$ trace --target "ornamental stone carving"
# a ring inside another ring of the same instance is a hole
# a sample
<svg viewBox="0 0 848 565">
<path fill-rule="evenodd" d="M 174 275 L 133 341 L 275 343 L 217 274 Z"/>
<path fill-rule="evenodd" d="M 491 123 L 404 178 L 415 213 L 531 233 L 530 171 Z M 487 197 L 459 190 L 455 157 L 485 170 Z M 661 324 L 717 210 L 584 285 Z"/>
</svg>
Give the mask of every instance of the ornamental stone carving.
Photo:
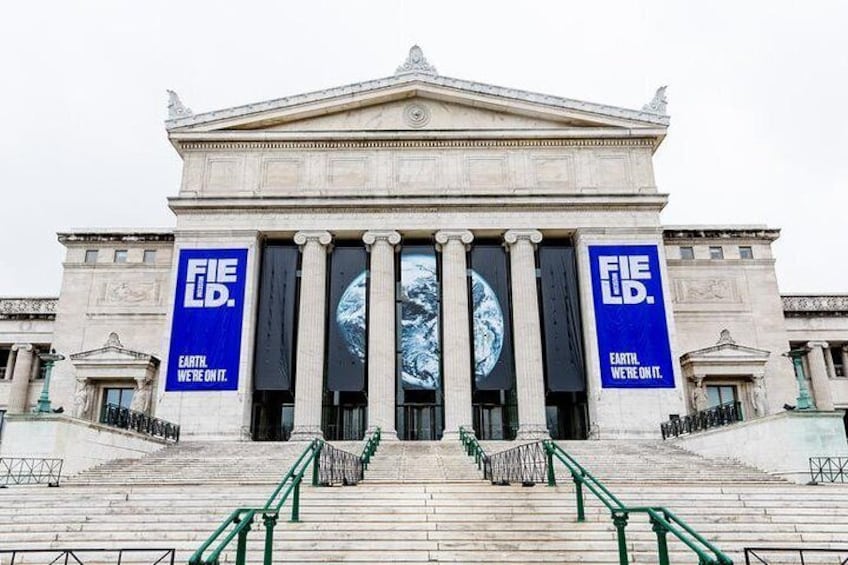
<svg viewBox="0 0 848 565">
<path fill-rule="evenodd" d="M 429 108 L 425 105 L 420 103 L 413 103 L 408 105 L 404 109 L 404 120 L 411 128 L 420 128 L 425 126 L 429 123 L 431 115 Z"/>
<path fill-rule="evenodd" d="M 80 419 L 88 419 L 90 410 L 93 403 L 95 389 L 88 379 L 77 379 L 73 399 L 73 408 L 72 417 Z"/>
<path fill-rule="evenodd" d="M 300 246 L 303 246 L 310 242 L 316 242 L 323 246 L 329 245 L 332 240 L 332 235 L 326 231 L 299 231 L 294 236 L 294 243 Z"/>
<path fill-rule="evenodd" d="M 642 107 L 642 111 L 660 115 L 666 115 L 667 109 L 667 99 L 665 93 L 668 86 L 663 86 L 658 88 L 652 100 L 647 104 Z"/>
<path fill-rule="evenodd" d="M 149 414 L 150 407 L 150 403 L 152 396 L 152 379 L 148 378 L 136 379 L 136 389 L 133 394 L 130 409 L 134 411 L 140 412 L 145 414 Z"/>
<path fill-rule="evenodd" d="M 696 412 L 705 411 L 708 407 L 708 401 L 703 377 L 698 376 L 693 379 L 692 402 L 693 407 Z"/>
<path fill-rule="evenodd" d="M 159 283 L 151 281 L 110 281 L 104 283 L 100 301 L 101 304 L 124 304 L 129 305 L 150 304 L 154 304 L 158 301 L 159 289 Z"/>
<path fill-rule="evenodd" d="M 450 241 L 458 240 L 461 243 L 467 246 L 473 241 L 474 237 L 471 231 L 465 230 L 442 230 L 435 233 L 435 238 L 437 245 L 437 249 L 441 250 L 441 247 L 445 245 Z"/>
<path fill-rule="evenodd" d="M 51 319 L 55 318 L 56 310 L 58 299 L 50 298 L 4 298 L 0 300 L 0 319 L 34 319 L 38 318 Z"/>
<path fill-rule="evenodd" d="M 385 231 L 375 230 L 364 233 L 362 239 L 368 250 L 378 241 L 386 241 L 390 246 L 395 246 L 399 244 L 401 240 L 400 234 L 396 231 L 387 230 Z"/>
<path fill-rule="evenodd" d="M 406 73 L 419 73 L 435 75 L 437 74 L 436 68 L 428 62 L 423 53 L 422 49 L 418 45 L 414 45 L 410 48 L 408 56 L 404 63 L 397 68 L 395 72 L 395 76 Z"/>
<path fill-rule="evenodd" d="M 542 241 L 543 237 L 542 233 L 537 230 L 509 230 L 503 234 L 504 240 L 510 247 L 518 242 L 525 240 L 530 242 L 534 246 Z"/>
<path fill-rule="evenodd" d="M 166 90 L 169 97 L 168 106 L 168 115 L 169 119 L 174 119 L 193 116 L 192 110 L 184 105 L 175 91 L 171 90 Z"/>
<path fill-rule="evenodd" d="M 767 415 L 767 409 L 766 394 L 763 375 L 754 375 L 752 379 L 751 394 L 751 402 L 756 415 L 760 417 Z"/>
<path fill-rule="evenodd" d="M 735 281 L 731 279 L 725 279 L 716 278 L 712 279 L 681 279 L 676 282 L 676 293 L 679 302 L 688 303 L 729 303 L 738 301 L 737 290 Z"/>
<path fill-rule="evenodd" d="M 807 316 L 831 316 L 835 317 L 844 316 L 848 316 L 848 295 L 789 295 L 787 296 L 782 296 L 783 308 L 785 315 L 794 317 Z"/>
</svg>

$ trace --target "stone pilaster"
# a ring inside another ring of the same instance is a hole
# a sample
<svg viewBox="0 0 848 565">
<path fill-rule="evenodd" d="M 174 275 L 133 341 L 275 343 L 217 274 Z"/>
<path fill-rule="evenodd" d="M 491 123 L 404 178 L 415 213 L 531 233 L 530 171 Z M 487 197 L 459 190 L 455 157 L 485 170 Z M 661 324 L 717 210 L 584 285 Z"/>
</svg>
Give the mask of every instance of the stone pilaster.
<svg viewBox="0 0 848 565">
<path fill-rule="evenodd" d="M 16 353 L 13 349 L 10 348 L 5 368 L 5 374 L 4 378 L 8 380 L 12 380 L 13 373 L 14 361 Z"/>
<path fill-rule="evenodd" d="M 842 377 L 848 377 L 848 344 L 846 344 L 841 347 L 842 371 Z"/>
<path fill-rule="evenodd" d="M 828 378 L 834 378 L 836 375 L 831 348 L 828 346 L 823 349 L 823 351 L 827 372 Z"/>
<path fill-rule="evenodd" d="M 828 346 L 827 342 L 816 341 L 812 341 L 807 343 L 808 352 L 807 357 L 816 409 L 826 411 L 832 411 L 834 406 L 830 384 L 827 374 L 827 367 L 824 356 Z"/>
<path fill-rule="evenodd" d="M 294 422 L 290 440 L 310 440 L 316 437 L 323 437 L 321 426 L 323 385 L 326 315 L 326 265 L 327 247 L 333 238 L 327 231 L 303 231 L 295 234 L 294 241 L 300 247 L 302 254 L 297 349 L 296 354 L 297 363 L 295 381 L 295 401 Z"/>
<path fill-rule="evenodd" d="M 395 295 L 395 247 L 400 241 L 400 234 L 395 231 L 368 231 L 362 237 L 370 253 L 369 281 L 368 324 L 368 417 L 369 432 L 379 427 L 381 431 L 381 438 L 386 440 L 397 439 L 395 423 L 395 389 L 396 371 L 395 346 L 396 342 Z"/>
<path fill-rule="evenodd" d="M 503 236 L 510 254 L 511 289 L 516 378 L 519 425 L 517 436 L 517 440 L 534 440 L 550 438 L 546 422 L 542 341 L 536 279 L 535 245 L 542 241 L 542 234 L 536 230 L 509 230 Z"/>
<path fill-rule="evenodd" d="M 473 234 L 466 230 L 444 230 L 436 233 L 435 238 L 442 256 L 442 343 L 445 416 L 444 440 L 454 440 L 458 438 L 460 427 L 472 429 L 471 356 L 471 346 L 466 250 L 466 246 L 473 241 Z"/>
<path fill-rule="evenodd" d="M 27 400 L 35 350 L 31 344 L 16 344 L 12 346 L 12 351 L 16 351 L 16 357 L 10 390 L 8 399 L 7 412 L 10 414 L 16 414 L 23 413 L 26 409 Z"/>
</svg>

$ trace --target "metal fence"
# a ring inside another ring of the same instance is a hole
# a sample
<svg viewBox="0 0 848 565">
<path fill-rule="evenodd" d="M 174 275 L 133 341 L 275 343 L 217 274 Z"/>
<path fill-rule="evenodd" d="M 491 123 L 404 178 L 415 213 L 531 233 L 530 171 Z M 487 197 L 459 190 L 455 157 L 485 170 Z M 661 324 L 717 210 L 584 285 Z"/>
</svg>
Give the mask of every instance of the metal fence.
<svg viewBox="0 0 848 565">
<path fill-rule="evenodd" d="M 0 565 L 120 565 L 127 563 L 142 565 L 175 565 L 175 549 L 151 548 L 128 548 L 114 549 L 92 548 L 63 548 L 61 549 L 36 549 L 0 550 Z"/>
<path fill-rule="evenodd" d="M 532 485 L 536 483 L 543 483 L 547 481 L 548 459 L 542 441 L 523 445 L 493 454 L 488 457 L 492 483 L 501 484 L 520 483 L 524 485 Z"/>
<path fill-rule="evenodd" d="M 0 488 L 12 485 L 37 484 L 48 484 L 48 486 L 59 486 L 63 464 L 63 459 L 51 458 L 0 458 Z"/>
<path fill-rule="evenodd" d="M 674 417 L 660 425 L 663 439 L 692 433 L 739 422 L 743 420 L 740 402 L 729 402 L 682 417 Z"/>
<path fill-rule="evenodd" d="M 848 458 L 844 457 L 813 457 L 809 459 L 811 479 L 813 483 L 831 482 L 848 483 Z"/>
<path fill-rule="evenodd" d="M 744 551 L 745 565 L 848 565 L 848 547 L 842 548 L 818 548 L 814 547 L 792 548 L 785 547 L 771 548 L 749 548 L 745 547 Z"/>
<path fill-rule="evenodd" d="M 180 426 L 160 419 L 151 417 L 143 413 L 113 404 L 107 404 L 105 408 L 101 422 L 106 425 L 133 431 L 154 437 L 158 437 L 175 442 L 179 441 Z"/>
<path fill-rule="evenodd" d="M 321 445 L 318 467 L 318 484 L 328 486 L 333 484 L 350 485 L 355 485 L 363 479 L 364 474 L 362 458 L 352 453 L 336 448 L 326 442 Z"/>
</svg>

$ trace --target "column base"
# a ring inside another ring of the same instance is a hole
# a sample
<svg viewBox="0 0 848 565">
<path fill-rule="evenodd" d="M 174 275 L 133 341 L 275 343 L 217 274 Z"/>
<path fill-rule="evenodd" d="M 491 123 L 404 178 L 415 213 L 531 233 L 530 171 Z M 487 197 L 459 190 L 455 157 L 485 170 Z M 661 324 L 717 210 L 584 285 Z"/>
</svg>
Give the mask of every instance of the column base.
<svg viewBox="0 0 848 565">
<path fill-rule="evenodd" d="M 469 424 L 459 426 L 456 430 L 444 430 L 442 436 L 441 441 L 459 441 L 460 437 L 460 433 L 459 429 L 463 428 L 466 430 L 473 430 L 473 427 Z"/>
<path fill-rule="evenodd" d="M 385 429 L 381 428 L 381 432 L 380 441 L 397 441 L 398 439 L 397 433 L 395 429 Z M 372 434 L 376 429 L 376 427 L 372 427 L 367 430 L 366 436 Z"/>
<path fill-rule="evenodd" d="M 290 436 L 289 441 L 311 441 L 316 438 L 323 439 L 323 433 L 320 427 L 314 426 L 300 426 L 293 429 Z"/>
<path fill-rule="evenodd" d="M 533 424 L 520 424 L 516 434 L 516 441 L 537 441 L 550 439 L 550 433 L 545 425 Z"/>
</svg>

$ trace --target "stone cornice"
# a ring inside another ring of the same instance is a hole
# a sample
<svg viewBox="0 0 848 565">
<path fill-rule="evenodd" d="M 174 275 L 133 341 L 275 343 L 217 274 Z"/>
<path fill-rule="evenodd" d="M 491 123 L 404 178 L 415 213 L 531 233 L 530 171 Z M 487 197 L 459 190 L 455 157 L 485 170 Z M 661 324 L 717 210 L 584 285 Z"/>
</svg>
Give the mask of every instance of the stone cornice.
<svg viewBox="0 0 848 565">
<path fill-rule="evenodd" d="M 151 230 L 137 230 L 129 229 L 125 230 L 115 229 L 110 230 L 96 230 L 61 232 L 57 234 L 59 242 L 63 244 L 118 242 L 126 243 L 145 242 L 173 242 L 174 238 L 174 234 L 172 229 Z"/>
<path fill-rule="evenodd" d="M 222 121 L 337 99 L 349 99 L 357 95 L 400 87 L 436 87 L 454 91 L 544 106 L 561 110 L 568 110 L 605 117 L 629 120 L 665 127 L 670 123 L 669 117 L 648 111 L 628 109 L 493 85 L 421 72 L 408 72 L 400 75 L 382 78 L 260 102 L 166 120 L 165 124 L 168 131 L 210 124 Z"/>
<path fill-rule="evenodd" d="M 757 225 L 747 226 L 666 226 L 663 230 L 663 237 L 666 242 L 680 240 L 759 240 L 774 241 L 778 239 L 780 234 L 780 229 Z"/>
<path fill-rule="evenodd" d="M 395 197 L 388 196 L 374 197 L 349 197 L 339 196 L 317 197 L 268 197 L 254 196 L 215 198 L 202 197 L 196 198 L 170 197 L 168 201 L 171 209 L 181 214 L 242 211 L 255 211 L 272 210 L 280 213 L 287 211 L 302 213 L 305 209 L 311 213 L 352 211 L 365 212 L 431 211 L 436 212 L 443 209 L 466 208 L 497 209 L 503 211 L 565 208 L 569 210 L 584 210 L 597 211 L 601 206 L 604 211 L 641 209 L 659 211 L 666 205 L 668 196 L 664 194 L 569 194 L 542 194 L 515 196 L 491 195 L 462 195 L 450 196 L 444 195 Z"/>
<path fill-rule="evenodd" d="M 784 314 L 787 317 L 841 317 L 848 316 L 848 294 L 835 294 L 831 295 L 782 295 L 782 299 Z"/>
<path fill-rule="evenodd" d="M 0 298 L 0 320 L 20 319 L 25 320 L 32 320 L 36 319 L 55 320 L 58 298 L 39 298 Z"/>
<path fill-rule="evenodd" d="M 336 133 L 328 134 L 326 139 L 320 139 L 320 134 L 310 134 L 308 139 L 271 139 L 264 132 L 259 135 L 246 133 L 242 134 L 227 134 L 225 139 L 208 140 L 182 139 L 180 143 L 180 149 L 187 152 L 198 151 L 202 152 L 215 151 L 257 151 L 287 149 L 293 150 L 401 148 L 458 148 L 575 147 L 654 147 L 655 143 L 653 139 L 642 137 L 598 138 L 551 138 L 551 132 L 544 132 L 544 138 L 534 139 L 530 138 L 512 139 L 497 137 L 490 139 L 339 139 L 343 136 Z M 476 131 L 472 134 L 478 138 L 487 135 L 487 132 Z M 280 137 L 289 135 L 281 132 Z"/>
</svg>

